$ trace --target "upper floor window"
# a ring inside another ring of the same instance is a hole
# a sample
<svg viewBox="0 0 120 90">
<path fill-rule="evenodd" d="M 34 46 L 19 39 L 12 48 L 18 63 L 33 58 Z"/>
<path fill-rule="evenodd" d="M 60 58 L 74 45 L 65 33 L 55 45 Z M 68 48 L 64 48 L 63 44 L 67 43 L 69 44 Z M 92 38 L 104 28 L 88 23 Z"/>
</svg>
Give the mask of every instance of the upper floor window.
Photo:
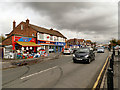
<svg viewBox="0 0 120 90">
<path fill-rule="evenodd" d="M 57 37 L 55 35 L 54 37 L 54 41 L 57 41 Z"/>
<path fill-rule="evenodd" d="M 34 36 L 34 34 L 31 35 Z"/>
<path fill-rule="evenodd" d="M 39 39 L 44 39 L 44 34 L 40 33 L 39 34 Z"/>
<path fill-rule="evenodd" d="M 53 40 L 53 36 L 50 36 L 50 40 Z"/>
<path fill-rule="evenodd" d="M 59 41 L 59 38 L 57 36 L 57 41 Z"/>
<path fill-rule="evenodd" d="M 23 25 L 21 25 L 21 30 L 23 30 Z"/>
</svg>

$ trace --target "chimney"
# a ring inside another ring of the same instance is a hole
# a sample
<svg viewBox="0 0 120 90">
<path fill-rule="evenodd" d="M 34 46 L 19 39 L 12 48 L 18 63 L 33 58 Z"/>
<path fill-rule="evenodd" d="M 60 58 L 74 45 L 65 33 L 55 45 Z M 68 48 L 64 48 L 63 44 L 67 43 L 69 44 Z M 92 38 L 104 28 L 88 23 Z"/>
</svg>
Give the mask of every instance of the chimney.
<svg viewBox="0 0 120 90">
<path fill-rule="evenodd" d="M 16 25 L 15 19 L 13 22 L 13 31 L 15 29 Z"/>
<path fill-rule="evenodd" d="M 26 24 L 29 24 L 29 19 L 27 19 L 26 22 Z"/>
<path fill-rule="evenodd" d="M 54 30 L 52 28 L 49 30 Z"/>
</svg>

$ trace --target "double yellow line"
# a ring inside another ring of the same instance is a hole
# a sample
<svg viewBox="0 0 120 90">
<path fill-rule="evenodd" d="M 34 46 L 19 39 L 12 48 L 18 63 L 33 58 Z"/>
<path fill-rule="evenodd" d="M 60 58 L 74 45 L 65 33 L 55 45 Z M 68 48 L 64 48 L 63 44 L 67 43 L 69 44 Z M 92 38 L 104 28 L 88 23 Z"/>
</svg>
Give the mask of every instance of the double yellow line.
<svg viewBox="0 0 120 90">
<path fill-rule="evenodd" d="M 104 65 L 96 81 L 92 89 L 92 90 L 96 89 L 96 88 L 98 84 L 102 74 L 106 66 L 110 56 L 108 56 Z"/>
</svg>

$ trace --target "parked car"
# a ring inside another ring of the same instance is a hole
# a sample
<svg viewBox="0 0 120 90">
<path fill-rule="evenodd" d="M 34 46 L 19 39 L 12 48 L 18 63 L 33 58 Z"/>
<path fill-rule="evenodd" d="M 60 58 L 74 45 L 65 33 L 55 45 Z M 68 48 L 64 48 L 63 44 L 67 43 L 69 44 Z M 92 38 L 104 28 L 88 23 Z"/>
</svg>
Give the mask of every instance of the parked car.
<svg viewBox="0 0 120 90">
<path fill-rule="evenodd" d="M 120 49 L 120 46 L 118 45 L 117 45 L 113 48 L 116 50 Z"/>
<path fill-rule="evenodd" d="M 71 52 L 71 49 L 69 48 L 65 48 L 63 52 L 63 54 L 69 54 L 70 56 Z"/>
<path fill-rule="evenodd" d="M 89 63 L 93 60 L 95 60 L 95 54 L 93 50 L 90 50 L 90 48 L 85 47 L 83 48 L 79 48 L 73 55 L 73 61 L 74 63 L 79 62 L 84 62 Z"/>
<path fill-rule="evenodd" d="M 98 47 L 97 52 L 98 53 L 104 53 L 104 47 Z"/>
</svg>

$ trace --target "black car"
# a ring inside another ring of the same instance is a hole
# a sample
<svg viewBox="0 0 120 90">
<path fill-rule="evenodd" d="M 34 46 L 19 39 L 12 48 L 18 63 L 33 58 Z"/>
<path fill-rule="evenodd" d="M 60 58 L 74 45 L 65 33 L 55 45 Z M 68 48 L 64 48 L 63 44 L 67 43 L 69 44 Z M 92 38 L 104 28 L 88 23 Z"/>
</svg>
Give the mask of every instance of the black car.
<svg viewBox="0 0 120 90">
<path fill-rule="evenodd" d="M 72 49 L 73 51 L 74 54 L 76 52 L 78 48 L 74 48 Z"/>
<path fill-rule="evenodd" d="M 79 48 L 73 55 L 73 61 L 74 63 L 79 62 L 85 62 L 89 63 L 93 60 L 95 60 L 95 55 L 94 51 L 89 48 L 85 47 L 86 48 Z"/>
</svg>

